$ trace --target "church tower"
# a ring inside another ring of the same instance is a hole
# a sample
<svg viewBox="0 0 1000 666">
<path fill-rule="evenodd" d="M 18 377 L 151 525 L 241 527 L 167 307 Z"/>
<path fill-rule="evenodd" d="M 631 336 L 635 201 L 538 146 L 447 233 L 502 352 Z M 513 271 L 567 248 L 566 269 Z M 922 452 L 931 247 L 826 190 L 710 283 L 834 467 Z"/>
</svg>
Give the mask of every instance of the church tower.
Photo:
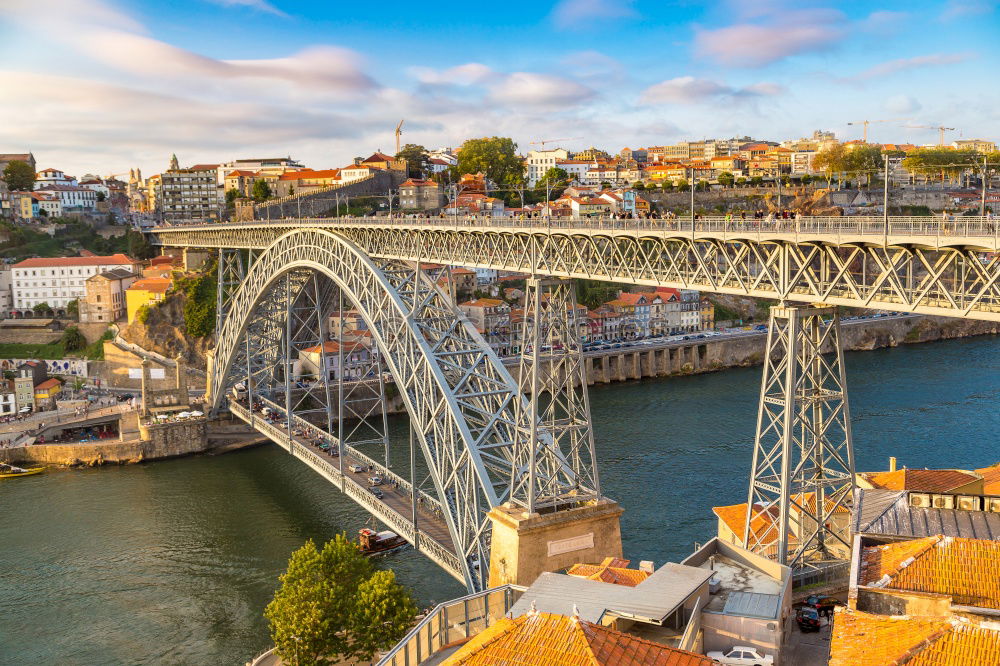
<svg viewBox="0 0 1000 666">
<path fill-rule="evenodd" d="M 176 154 L 172 154 L 169 166 L 169 170 L 179 170 L 178 161 Z"/>
</svg>

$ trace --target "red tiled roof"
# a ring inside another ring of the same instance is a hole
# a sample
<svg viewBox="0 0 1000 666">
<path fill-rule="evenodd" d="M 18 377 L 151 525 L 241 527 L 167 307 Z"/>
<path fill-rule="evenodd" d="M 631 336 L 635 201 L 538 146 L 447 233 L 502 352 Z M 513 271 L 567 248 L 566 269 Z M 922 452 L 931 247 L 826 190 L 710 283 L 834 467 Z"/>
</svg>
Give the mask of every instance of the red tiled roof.
<svg viewBox="0 0 1000 666">
<path fill-rule="evenodd" d="M 829 666 L 882 666 L 904 664 L 908 666 L 992 666 L 1000 663 L 1000 631 L 993 625 L 957 618 L 892 616 L 876 615 L 837 607 L 832 632 Z"/>
<path fill-rule="evenodd" d="M 983 481 L 984 485 L 983 490 L 983 494 L 994 495 L 1000 494 L 1000 462 L 995 465 L 975 470 L 975 472 L 983 476 Z"/>
<path fill-rule="evenodd" d="M 902 468 L 893 472 L 880 472 L 867 475 L 867 479 L 874 487 L 890 490 L 905 490 L 921 492 L 946 492 L 978 480 L 978 476 L 966 471 L 949 469 L 934 470 Z"/>
<path fill-rule="evenodd" d="M 154 293 L 166 293 L 172 285 L 172 280 L 167 278 L 150 277 L 138 280 L 131 285 L 127 291 L 146 291 Z"/>
<path fill-rule="evenodd" d="M 41 268 L 79 266 L 117 265 L 134 264 L 135 260 L 124 254 L 117 254 L 108 256 L 74 257 L 39 258 L 27 259 L 13 265 L 13 268 Z"/>
<path fill-rule="evenodd" d="M 669 647 L 575 618 L 533 611 L 514 619 L 502 618 L 497 623 L 481 632 L 443 662 L 443 666 L 467 665 L 472 666 L 603 666 L 711 666 L 711 660 L 701 655 Z"/>
<path fill-rule="evenodd" d="M 303 170 L 288 172 L 281 175 L 278 179 L 280 181 L 295 181 L 313 179 L 338 179 L 340 176 L 341 169 L 335 169 L 317 170 L 305 169 Z"/>
<path fill-rule="evenodd" d="M 35 390 L 47 390 L 61 385 L 61 383 L 58 379 L 54 378 L 50 378 L 42 382 L 35 386 Z"/>
<path fill-rule="evenodd" d="M 326 341 L 323 345 L 323 352 L 327 354 L 332 353 L 339 353 L 341 346 L 337 341 Z M 346 341 L 343 345 L 344 352 L 349 353 L 358 349 L 359 348 L 366 349 L 365 345 L 359 342 L 350 343 Z M 320 345 L 316 345 L 305 349 L 302 351 L 309 353 L 320 353 Z"/>
<path fill-rule="evenodd" d="M 632 587 L 636 586 L 650 576 L 651 572 L 628 568 L 629 560 L 607 557 L 600 565 L 580 564 L 575 564 L 567 570 L 566 574 L 608 583 Z"/>
<path fill-rule="evenodd" d="M 475 307 L 496 307 L 504 304 L 504 301 L 498 299 L 486 298 L 479 298 L 459 304 L 462 306 Z"/>
</svg>

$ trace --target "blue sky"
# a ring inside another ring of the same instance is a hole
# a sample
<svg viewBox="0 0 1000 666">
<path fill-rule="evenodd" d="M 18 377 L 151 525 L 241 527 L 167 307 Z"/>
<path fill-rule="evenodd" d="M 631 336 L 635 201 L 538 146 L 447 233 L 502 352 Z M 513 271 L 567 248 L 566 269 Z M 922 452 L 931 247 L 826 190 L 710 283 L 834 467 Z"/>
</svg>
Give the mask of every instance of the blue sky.
<svg viewBox="0 0 1000 666">
<path fill-rule="evenodd" d="M 570 149 L 595 145 L 611 150 L 707 137 L 743 135 L 779 140 L 830 128 L 846 139 L 861 136 L 849 121 L 892 119 L 870 127 L 871 140 L 924 143 L 936 142 L 937 132 L 904 126 L 944 124 L 959 129 L 948 136 L 1000 138 L 1000 90 L 995 76 L 1000 60 L 998 4 L 989 0 L 951 0 L 944 2 L 819 2 L 784 0 L 685 2 L 610 0 L 508 1 L 504 3 L 269 0 L 47 0 L 0 0 L 0 153 L 32 149 L 43 167 L 106 174 L 140 166 L 146 174 L 161 171 L 174 151 L 183 164 L 289 154 L 315 167 L 342 166 L 354 156 L 393 148 L 393 127 L 405 117 L 404 139 L 431 147 L 459 145 L 464 138 L 496 134 L 511 136 L 527 151 L 530 140 L 581 137 L 563 142 Z"/>
</svg>

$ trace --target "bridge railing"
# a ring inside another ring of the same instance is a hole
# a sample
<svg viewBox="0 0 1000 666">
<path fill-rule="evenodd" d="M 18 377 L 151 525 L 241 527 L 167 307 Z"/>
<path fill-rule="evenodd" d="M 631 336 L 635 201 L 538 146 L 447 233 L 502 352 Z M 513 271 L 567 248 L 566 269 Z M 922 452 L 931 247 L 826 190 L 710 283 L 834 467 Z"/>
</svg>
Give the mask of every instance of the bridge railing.
<svg viewBox="0 0 1000 666">
<path fill-rule="evenodd" d="M 516 585 L 504 585 L 439 604 L 420 621 L 401 641 L 377 662 L 377 666 L 417 666 L 446 646 L 462 643 L 504 618 L 526 589 Z"/>
<path fill-rule="evenodd" d="M 786 233 L 855 236 L 985 237 L 1000 238 L 999 220 L 986 216 L 931 217 L 923 216 L 892 216 L 887 221 L 881 216 L 812 216 L 763 218 L 718 216 L 700 216 L 694 220 L 684 217 L 671 218 L 557 217 L 494 217 L 452 216 L 430 217 L 358 217 L 283 219 L 226 225 L 233 227 L 292 223 L 302 227 L 340 225 L 363 226 L 426 226 L 479 229 L 582 230 L 605 230 L 615 232 L 643 231 L 677 233 L 714 233 L 738 235 L 748 233 Z M 188 228 L 188 224 L 164 224 L 161 229 Z M 220 225 L 197 224 L 199 228 L 216 228 Z"/>
</svg>

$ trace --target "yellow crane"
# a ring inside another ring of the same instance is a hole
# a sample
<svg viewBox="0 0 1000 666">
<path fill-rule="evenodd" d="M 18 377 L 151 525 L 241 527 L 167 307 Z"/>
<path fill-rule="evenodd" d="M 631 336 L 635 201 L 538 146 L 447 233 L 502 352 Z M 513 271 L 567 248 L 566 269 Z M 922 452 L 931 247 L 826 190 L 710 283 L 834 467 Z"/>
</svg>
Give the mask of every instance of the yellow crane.
<svg viewBox="0 0 1000 666">
<path fill-rule="evenodd" d="M 944 135 L 945 131 L 953 131 L 957 128 L 941 126 L 919 125 L 904 125 L 904 128 L 936 129 L 939 131 L 939 145 L 944 147 Z"/>
<path fill-rule="evenodd" d="M 402 127 L 405 120 L 401 120 L 395 129 L 395 137 L 396 151 L 396 155 L 398 155 L 400 151 L 400 137 L 402 133 Z"/>
<path fill-rule="evenodd" d="M 846 123 L 850 126 L 855 125 L 863 125 L 863 142 L 868 143 L 868 128 L 870 124 L 899 121 L 897 120 L 901 120 L 897 118 L 895 119 L 871 120 L 856 121 Z"/>
<path fill-rule="evenodd" d="M 538 141 L 530 142 L 529 145 L 540 145 L 544 151 L 545 144 L 550 143 L 565 141 L 578 140 L 584 137 L 572 137 L 570 138 L 564 138 L 550 139 Z"/>
</svg>

